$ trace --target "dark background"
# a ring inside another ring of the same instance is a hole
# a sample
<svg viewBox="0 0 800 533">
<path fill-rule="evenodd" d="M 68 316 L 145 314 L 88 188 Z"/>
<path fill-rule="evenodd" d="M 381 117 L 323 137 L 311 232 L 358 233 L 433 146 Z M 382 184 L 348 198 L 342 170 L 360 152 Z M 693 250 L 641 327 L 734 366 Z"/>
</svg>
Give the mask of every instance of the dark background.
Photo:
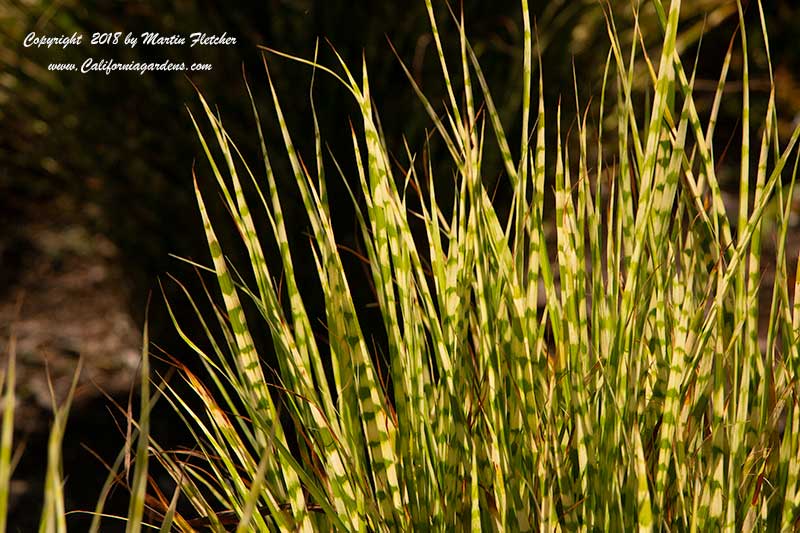
<svg viewBox="0 0 800 533">
<path fill-rule="evenodd" d="M 258 140 L 242 76 L 245 71 L 257 100 L 279 179 L 297 264 L 311 267 L 298 272 L 311 315 L 322 316 L 304 218 L 286 162 L 263 67 L 260 44 L 310 59 L 320 37 L 320 62 L 339 71 L 331 45 L 357 74 L 363 57 L 369 68 L 371 89 L 390 150 L 404 162 L 403 135 L 413 150 L 421 151 L 430 123 L 389 46 L 389 40 L 437 109 L 443 111 L 444 89 L 423 1 L 272 0 L 243 4 L 202 1 L 154 2 L 91 1 L 35 2 L 8 0 L 0 5 L 0 300 L 0 337 L 9 338 L 12 322 L 31 338 L 26 379 L 42 381 L 47 358 L 52 370 L 68 375 L 78 354 L 88 359 L 83 400 L 73 411 L 65 449 L 68 503 L 74 508 L 91 508 L 104 470 L 81 446 L 82 442 L 110 458 L 122 442 L 102 399 L 88 384 L 92 378 L 123 402 L 131 379 L 113 380 L 98 361 L 119 357 L 120 350 L 138 350 L 136 331 L 141 328 L 148 296 L 152 293 L 150 336 L 160 349 L 191 365 L 194 356 L 177 337 L 165 311 L 159 280 L 189 331 L 194 331 L 192 316 L 168 274 L 176 275 L 194 291 L 200 290 L 193 270 L 168 254 L 210 263 L 192 187 L 193 164 L 217 229 L 233 262 L 242 257 L 188 115 L 187 105 L 206 127 L 192 82 L 220 112 L 225 125 L 255 170 L 259 168 Z M 555 105 L 562 97 L 565 133 L 575 117 L 573 68 L 577 76 L 580 105 L 597 98 L 608 47 L 601 3 L 586 1 L 531 2 L 542 47 L 549 135 L 553 140 Z M 462 2 L 469 34 L 516 152 L 519 146 L 522 32 L 518 2 L 466 1 Z M 684 2 L 680 41 L 688 67 L 704 27 L 695 97 L 706 114 L 728 43 L 738 23 L 734 2 L 722 0 Z M 790 0 L 765 4 L 783 135 L 800 109 L 798 84 L 800 9 Z M 92 32 L 226 33 L 237 38 L 236 46 L 198 47 L 117 47 L 23 48 L 22 41 L 31 30 L 43 35 L 82 33 L 87 44 Z M 314 141 L 309 102 L 310 69 L 267 53 L 266 57 L 299 153 L 312 164 Z M 36 522 L 48 411 L 42 407 L 18 424 L 19 438 L 30 442 L 15 477 L 23 480 L 13 517 L 23 530 Z M 348 173 L 353 164 L 348 119 L 359 120 L 351 98 L 331 77 L 318 73 L 314 95 L 324 140 Z M 112 59 L 212 63 L 211 73 L 111 73 L 53 73 L 45 70 L 49 62 L 80 62 L 90 56 Z M 721 159 L 720 174 L 727 189 L 734 187 L 740 101 L 741 52 L 732 61 L 729 91 L 716 132 L 717 157 L 730 140 L 731 148 Z M 766 105 L 769 77 L 755 3 L 745 11 L 749 29 L 754 131 Z M 350 200 L 329 157 L 327 162 L 334 226 L 343 243 L 358 247 Z M 484 178 L 501 204 L 508 196 L 496 152 L 487 144 Z M 64 321 L 83 316 L 76 327 L 80 338 L 90 320 L 110 348 L 85 349 L 85 342 L 70 343 Z M 457 60 L 457 33 L 443 1 L 434 5 L 446 50 Z M 632 39 L 630 2 L 613 2 L 613 9 L 624 43 Z M 651 4 L 645 2 L 640 19 L 647 43 L 659 43 L 660 33 Z M 167 444 L 183 442 L 166 413 L 156 421 L 155 435 Z M 430 153 L 437 176 L 450 179 L 435 138 Z M 352 283 L 359 303 L 368 304 L 371 295 L 367 283 Z M 19 382 L 20 402 L 33 401 L 35 387 Z M 125 335 L 108 319 L 114 312 L 129 318 Z M 364 315 L 367 331 L 380 338 L 380 322 Z M 24 293 L 22 312 L 9 311 Z M 349 267 L 357 277 L 360 266 L 355 259 Z M 24 321 L 36 315 L 34 326 Z"/>
</svg>

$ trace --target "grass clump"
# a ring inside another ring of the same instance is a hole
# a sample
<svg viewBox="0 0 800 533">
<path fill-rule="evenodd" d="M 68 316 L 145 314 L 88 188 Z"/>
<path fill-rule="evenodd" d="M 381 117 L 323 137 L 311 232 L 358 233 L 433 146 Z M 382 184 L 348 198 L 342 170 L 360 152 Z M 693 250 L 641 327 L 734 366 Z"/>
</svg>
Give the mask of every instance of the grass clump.
<svg viewBox="0 0 800 533">
<path fill-rule="evenodd" d="M 249 165 L 201 95 L 200 99 L 210 135 L 194 122 L 221 194 L 250 259 L 241 277 L 226 259 L 199 186 L 194 185 L 223 305 L 197 314 L 208 336 L 200 344 L 179 330 L 211 376 L 205 385 L 185 366 L 181 372 L 202 407 L 165 384 L 166 395 L 196 436 L 197 449 L 187 457 L 163 452 L 152 439 L 138 447 L 132 523 L 142 520 L 148 450 L 174 478 L 177 488 L 171 500 L 161 497 L 163 529 L 192 530 L 191 512 L 215 531 L 324 530 L 647 530 L 658 529 L 793 530 L 800 515 L 800 411 L 797 378 L 800 361 L 800 293 L 787 272 L 786 243 L 800 129 L 779 140 L 773 89 L 752 155 L 746 35 L 739 35 L 744 59 L 739 210 L 733 221 L 726 211 L 715 168 L 714 127 L 728 74 L 729 50 L 709 117 L 701 117 L 693 97 L 694 74 L 675 50 L 681 1 L 654 1 L 664 39 L 656 56 L 640 48 L 636 38 L 623 50 L 612 18 L 606 19 L 610 46 L 602 89 L 577 119 L 574 136 L 563 134 L 560 107 L 546 108 L 542 95 L 545 74 L 534 75 L 534 41 L 527 0 L 521 0 L 524 36 L 520 147 L 511 146 L 461 19 L 453 17 L 461 46 L 453 59 L 444 54 L 431 1 L 425 0 L 448 97 L 442 114 L 409 78 L 450 157 L 455 181 L 450 186 L 409 149 L 402 172 L 388 151 L 371 97 L 366 66 L 358 74 L 341 61 L 336 69 L 293 57 L 338 79 L 355 99 L 361 116 L 352 130 L 353 174 L 323 153 L 321 133 L 314 120 L 315 151 L 313 165 L 300 159 L 271 80 L 270 89 L 292 176 L 305 208 L 326 317 L 322 333 L 312 325 L 301 291 L 280 195 L 285 178 L 276 176 L 271 161 L 280 149 L 265 143 L 258 109 L 253 104 L 264 168 Z M 331 168 L 350 190 L 384 330 L 388 380 L 380 377 L 379 354 L 361 323 L 350 286 L 364 281 L 346 275 L 327 194 Z M 513 195 L 510 210 L 495 204 L 482 178 L 485 149 L 497 145 Z M 773 285 L 761 286 L 762 223 L 773 212 L 778 244 Z M 267 331 L 278 369 L 266 370 L 253 340 L 255 330 Z M 632 85 L 638 75 L 649 81 L 650 96 L 644 108 Z M 759 293 L 771 295 L 767 326 L 759 327 Z M 550 219 L 556 227 L 556 254 L 548 252 L 545 228 Z M 266 261 L 266 243 L 277 243 L 280 265 Z M 546 183 L 554 189 L 554 213 L 545 208 Z M 267 217 L 270 237 L 257 233 L 257 217 Z M 555 145 L 546 145 L 549 128 L 557 130 Z M 191 510 L 176 512 L 180 495 Z M 256 310 L 245 317 L 243 301 Z"/>
<path fill-rule="evenodd" d="M 354 174 L 333 166 L 350 189 L 387 340 L 389 385 L 381 381 L 370 336 L 361 328 L 347 277 L 331 220 L 321 136 L 315 120 L 316 165 L 306 165 L 297 153 L 274 87 L 270 89 L 287 156 L 305 208 L 326 314 L 324 341 L 316 337 L 301 295 L 271 157 L 277 148 L 265 145 L 255 105 L 264 169 L 251 168 L 201 96 L 213 137 L 197 131 L 227 206 L 248 253 L 255 287 L 248 287 L 225 259 L 199 187 L 196 192 L 225 308 L 215 314 L 226 340 L 209 354 L 193 344 L 213 378 L 216 396 L 185 372 L 206 408 L 203 415 L 174 397 L 197 432 L 205 467 L 182 465 L 182 487 L 199 513 L 212 517 L 215 503 L 233 511 L 241 529 L 357 530 L 534 529 L 793 529 L 799 516 L 797 371 L 800 360 L 800 298 L 791 306 L 785 244 L 796 164 L 790 165 L 800 129 L 782 143 L 777 134 L 773 92 L 751 157 L 747 39 L 739 32 L 744 61 L 739 212 L 735 222 L 727 215 L 715 169 L 714 127 L 728 72 L 728 52 L 710 117 L 700 118 L 693 96 L 694 75 L 675 50 L 681 2 L 655 3 L 664 37 L 658 56 L 651 56 L 634 42 L 623 51 L 612 18 L 607 19 L 610 49 L 599 99 L 595 150 L 590 144 L 589 107 L 576 120 L 577 155 L 562 131 L 560 109 L 545 109 L 542 74 L 534 75 L 534 45 L 527 1 L 520 2 L 525 29 L 520 147 L 512 149 L 476 57 L 466 40 L 463 19 L 454 18 L 461 52 L 453 59 L 443 53 L 433 7 L 426 1 L 448 98 L 442 115 L 408 76 L 448 153 L 456 179 L 453 205 L 440 205 L 442 182 L 410 151 L 403 171 L 392 163 L 371 97 L 367 70 L 354 74 L 343 61 L 336 69 L 294 58 L 337 78 L 355 99 L 361 116 L 352 131 Z M 498 146 L 514 198 L 504 217 L 481 179 L 487 136 Z M 776 204 L 777 268 L 773 286 L 761 287 L 761 230 L 766 208 Z M 268 327 L 279 368 L 273 381 L 262 368 L 250 332 Z M 253 218 L 267 216 L 282 264 L 269 265 Z M 772 291 L 768 325 L 759 343 L 759 291 Z M 652 94 L 644 108 L 633 91 L 632 79 L 643 74 Z M 558 253 L 549 255 L 543 227 L 553 215 Z M 554 215 L 545 211 L 545 182 L 555 189 Z M 250 180 L 258 193 L 254 199 L 243 195 L 242 180 Z M 253 302 L 259 314 L 245 317 L 241 298 Z M 546 129 L 556 128 L 556 146 L 546 146 Z M 281 418 L 276 398 L 290 415 Z"/>
</svg>

